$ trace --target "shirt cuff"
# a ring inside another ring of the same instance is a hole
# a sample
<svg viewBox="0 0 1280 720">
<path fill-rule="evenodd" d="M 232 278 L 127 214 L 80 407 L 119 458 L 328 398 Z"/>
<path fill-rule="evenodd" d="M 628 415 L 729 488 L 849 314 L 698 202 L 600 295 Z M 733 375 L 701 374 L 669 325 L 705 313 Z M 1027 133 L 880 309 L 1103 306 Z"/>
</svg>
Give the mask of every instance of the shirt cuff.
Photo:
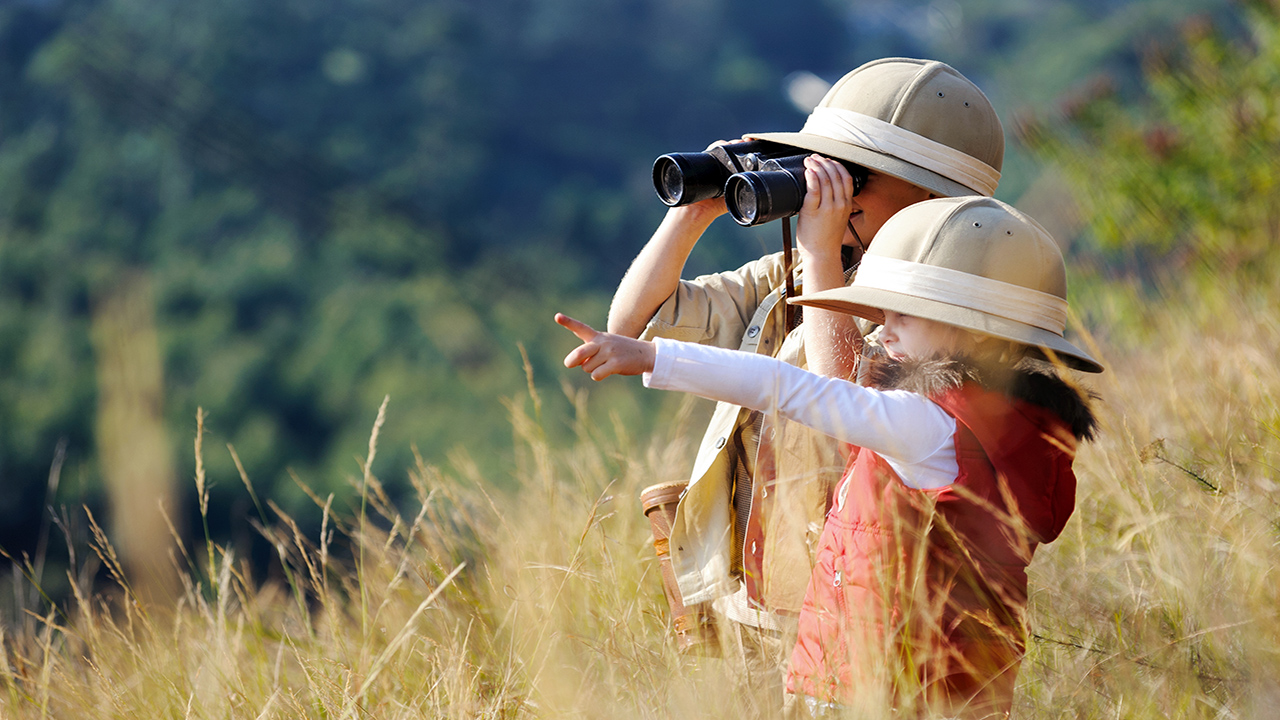
<svg viewBox="0 0 1280 720">
<path fill-rule="evenodd" d="M 655 348 L 654 370 L 642 374 L 643 383 L 646 388 L 650 388 L 656 385 L 661 388 L 668 382 L 674 364 L 673 351 L 673 341 L 659 337 L 652 340 Z"/>
</svg>

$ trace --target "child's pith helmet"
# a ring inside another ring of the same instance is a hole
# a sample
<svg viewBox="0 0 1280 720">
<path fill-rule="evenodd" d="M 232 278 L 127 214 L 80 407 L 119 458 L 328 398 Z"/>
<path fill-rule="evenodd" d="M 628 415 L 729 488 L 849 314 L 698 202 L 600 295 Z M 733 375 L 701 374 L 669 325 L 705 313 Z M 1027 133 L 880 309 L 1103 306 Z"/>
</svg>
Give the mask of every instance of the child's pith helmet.
<svg viewBox="0 0 1280 720">
<path fill-rule="evenodd" d="M 747 138 L 774 141 L 851 162 L 906 181 L 945 197 L 965 195 L 993 195 L 1000 177 L 1004 148 L 1004 134 L 997 114 L 979 88 L 953 68 L 941 62 L 902 58 L 889 58 L 870 62 L 848 73 L 830 89 L 799 132 L 751 134 Z"/>
<path fill-rule="evenodd" d="M 883 324 L 885 310 L 923 318 L 1026 345 L 1036 354 L 1088 372 L 1101 372 L 1103 367 L 1086 352 L 1063 338 L 1067 314 L 1065 267 L 1059 246 L 1036 221 L 994 198 L 973 197 L 932 199 L 906 207 L 887 220 L 864 256 L 851 285 L 797 297 L 791 302 L 851 314 Z"/>
</svg>

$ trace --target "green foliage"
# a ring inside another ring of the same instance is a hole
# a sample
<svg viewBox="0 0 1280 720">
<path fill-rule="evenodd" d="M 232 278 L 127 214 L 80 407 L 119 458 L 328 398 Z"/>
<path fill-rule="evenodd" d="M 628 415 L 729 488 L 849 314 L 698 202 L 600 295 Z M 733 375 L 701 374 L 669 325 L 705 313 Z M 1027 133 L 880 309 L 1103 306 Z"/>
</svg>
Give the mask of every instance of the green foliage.
<svg viewBox="0 0 1280 720">
<path fill-rule="evenodd" d="M 1139 104 L 1116 92 L 1114 85 L 1104 80 L 1065 106 L 1061 122 L 1026 123 L 1019 129 L 1024 142 L 1064 169 L 1082 203 L 1091 232 L 1104 247 L 1151 250 L 1216 272 L 1251 269 L 1264 272 L 1274 258 L 1274 236 L 1280 224 L 1280 175 L 1274 160 L 1280 150 L 1280 103 L 1273 92 L 1280 77 L 1280 16 L 1276 5 L 1260 0 L 1247 5 L 1247 39 L 1200 21 L 1185 24 L 1178 47 L 1162 47 L 1145 65 L 1146 99 Z"/>
<path fill-rule="evenodd" d="M 1016 116 L 1054 103 L 1088 77 L 1105 72 L 1123 93 L 1141 87 L 1140 47 L 1168 38 L 1174 28 L 1188 17 L 1201 13 L 1231 23 L 1236 11 L 1233 0 L 1122 0 L 1118 1 L 1078 0 L 900 0 L 893 2 L 863 2 L 855 0 L 830 0 L 831 5 L 843 8 L 861 58 L 898 55 L 935 58 L 951 64 L 976 82 L 990 98 L 1004 121 L 1007 135 Z M 1014 203 L 1042 173 L 1043 162 L 1009 137 L 998 197 Z"/>
<path fill-rule="evenodd" d="M 430 461 L 481 466 L 496 485 L 508 481 L 513 461 L 504 399 L 521 395 L 531 377 L 542 387 L 558 387 L 565 375 L 558 362 L 572 340 L 549 321 L 557 309 L 600 323 L 612 287 L 660 217 L 648 171 L 655 155 L 753 131 L 795 129 L 803 118 L 780 91 L 788 73 L 807 69 L 831 80 L 876 55 L 940 56 L 981 81 L 1007 116 L 1010 98 L 1040 99 L 1119 48 L 1141 19 L 1172 18 L 1179 9 L 1163 0 L 1099 7 L 1085 0 L 1054 3 L 1052 33 L 1033 4 L 968 4 L 954 28 L 945 3 L 853 4 L 832 0 L 650 3 L 633 0 L 337 0 L 319 5 L 291 0 L 14 0 L 0 4 L 0 478 L 11 491 L 0 502 L 0 547 L 27 547 L 35 535 L 54 449 L 65 440 L 67 457 L 58 503 L 98 505 L 95 354 L 89 341 L 104 298 L 130 277 L 150 286 L 164 375 L 163 415 L 180 477 L 192 476 L 189 429 L 198 407 L 207 410 L 210 473 L 236 478 L 226 443 L 234 444 L 250 476 L 305 524 L 319 518 L 289 472 L 323 492 L 339 490 L 356 474 L 365 426 L 385 395 L 392 396 L 385 463 L 410 468 L 415 450 Z M 688 272 L 723 270 L 778 247 L 777 226 L 748 232 L 722 221 L 698 244 Z M 613 422 L 642 436 L 657 423 L 660 400 L 621 382 L 599 390 L 618 410 Z M 244 532 L 242 514 L 230 506 L 236 483 L 213 488 L 215 533 Z M 550 439 L 570 433 L 568 410 L 579 390 L 540 398 Z M 1074 30 L 1094 38 L 1072 65 L 1062 62 Z M 873 21 L 880 12 L 903 28 L 943 30 L 903 35 Z M 1006 175 L 1010 194 L 1032 173 L 1025 166 Z M 391 496 L 407 494 L 406 478 L 387 478 Z"/>
<path fill-rule="evenodd" d="M 234 444 L 250 476 L 305 522 L 318 522 L 318 511 L 290 479 L 290 471 L 322 493 L 341 489 L 360 469 L 356 461 L 370 414 L 391 394 L 388 466 L 411 467 L 414 454 L 481 467 L 499 485 L 512 464 L 505 398 L 520 394 L 532 378 L 557 386 L 570 337 L 550 322 L 555 309 L 601 323 L 609 292 L 659 214 L 647 176 L 652 157 L 754 129 L 792 126 L 799 117 L 774 90 L 792 62 L 827 64 L 840 35 L 814 2 L 781 10 L 769 2 L 672 4 L 432 0 L 341 0 L 320 6 L 287 1 L 20 0 L 0 5 L 0 378 L 0 478 L 13 490 L 0 505 L 0 547 L 26 547 L 34 533 L 54 448 L 67 441 L 63 501 L 92 501 L 99 482 L 95 440 L 96 358 L 88 340 L 105 298 L 126 278 L 142 278 L 152 289 L 166 392 L 162 411 L 180 476 L 191 476 L 189 428 L 198 408 L 206 409 L 210 448 Z M 568 433 L 568 399 L 554 392 L 541 403 L 552 435 Z M 225 504 L 234 486 L 213 489 L 215 533 L 225 533 L 237 513 Z M 650 425 L 657 398 L 620 401 L 628 424 Z M 209 452 L 210 472 L 235 478 L 229 453 Z M 403 476 L 387 480 L 393 497 L 408 491 Z"/>
</svg>

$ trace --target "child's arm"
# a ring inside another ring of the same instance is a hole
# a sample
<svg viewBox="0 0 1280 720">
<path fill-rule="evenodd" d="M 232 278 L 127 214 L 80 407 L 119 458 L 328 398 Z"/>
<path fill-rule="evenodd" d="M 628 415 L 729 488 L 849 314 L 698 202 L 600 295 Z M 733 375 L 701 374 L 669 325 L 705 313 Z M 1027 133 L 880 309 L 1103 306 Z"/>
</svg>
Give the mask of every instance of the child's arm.
<svg viewBox="0 0 1280 720">
<path fill-rule="evenodd" d="M 613 374 L 630 375 L 644 374 L 647 387 L 693 393 L 703 397 L 768 412 L 776 411 L 782 416 L 854 445 L 870 449 L 886 457 L 907 486 L 938 488 L 950 483 L 957 473 L 953 439 L 956 423 L 937 405 L 921 395 L 904 391 L 881 392 L 842 380 L 819 376 L 768 356 L 662 339 L 650 342 L 597 331 L 572 318 L 557 313 L 556 321 L 576 334 L 584 343 L 566 356 L 566 367 L 582 366 L 596 381 Z"/>
<path fill-rule="evenodd" d="M 581 366 L 596 382 L 612 375 L 639 375 L 653 370 L 655 359 L 654 343 L 615 334 L 598 332 L 586 324 L 558 312 L 555 317 L 556 322 L 575 334 L 583 343 L 568 354 L 563 361 L 567 368 Z"/>
<path fill-rule="evenodd" d="M 814 154 L 805 160 L 805 177 L 808 188 L 797 224 L 797 241 L 800 251 L 804 276 L 803 292 L 807 294 L 843 286 L 845 278 L 841 257 L 842 245 L 853 207 L 853 179 L 839 162 Z M 830 377 L 851 378 L 861 346 L 861 335 L 852 315 L 809 307 L 804 310 L 804 337 L 807 365 L 813 372 Z"/>
<path fill-rule="evenodd" d="M 597 381 L 612 375 L 652 374 L 645 379 L 648 387 L 689 393 L 758 410 L 771 411 L 843 441 L 874 450 L 891 459 L 913 464 L 951 446 L 955 425 L 941 408 L 923 396 L 904 391 L 883 392 L 841 380 L 819 376 L 768 356 L 661 339 L 651 342 L 596 331 L 586 324 L 559 313 L 555 321 L 584 341 L 563 360 L 566 367 L 581 367 Z"/>
<path fill-rule="evenodd" d="M 655 361 L 644 383 L 651 388 L 693 393 L 702 397 L 779 415 L 846 442 L 876 451 L 890 459 L 908 463 L 917 462 L 943 449 L 953 453 L 954 422 L 938 405 L 921 395 L 902 390 L 882 391 L 858 385 L 844 380 L 820 376 L 765 355 L 658 339 L 655 343 Z"/>
</svg>

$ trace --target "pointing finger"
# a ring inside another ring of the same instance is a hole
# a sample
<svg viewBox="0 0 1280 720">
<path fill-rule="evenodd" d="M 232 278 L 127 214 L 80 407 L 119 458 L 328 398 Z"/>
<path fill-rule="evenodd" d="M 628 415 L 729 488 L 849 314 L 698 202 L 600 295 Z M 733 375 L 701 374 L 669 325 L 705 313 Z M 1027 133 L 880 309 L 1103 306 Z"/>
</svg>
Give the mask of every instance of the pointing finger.
<svg viewBox="0 0 1280 720">
<path fill-rule="evenodd" d="M 599 333 L 588 325 L 582 322 L 558 312 L 555 316 L 555 321 L 559 324 L 572 332 L 582 341 L 588 342 L 595 338 Z"/>
</svg>

